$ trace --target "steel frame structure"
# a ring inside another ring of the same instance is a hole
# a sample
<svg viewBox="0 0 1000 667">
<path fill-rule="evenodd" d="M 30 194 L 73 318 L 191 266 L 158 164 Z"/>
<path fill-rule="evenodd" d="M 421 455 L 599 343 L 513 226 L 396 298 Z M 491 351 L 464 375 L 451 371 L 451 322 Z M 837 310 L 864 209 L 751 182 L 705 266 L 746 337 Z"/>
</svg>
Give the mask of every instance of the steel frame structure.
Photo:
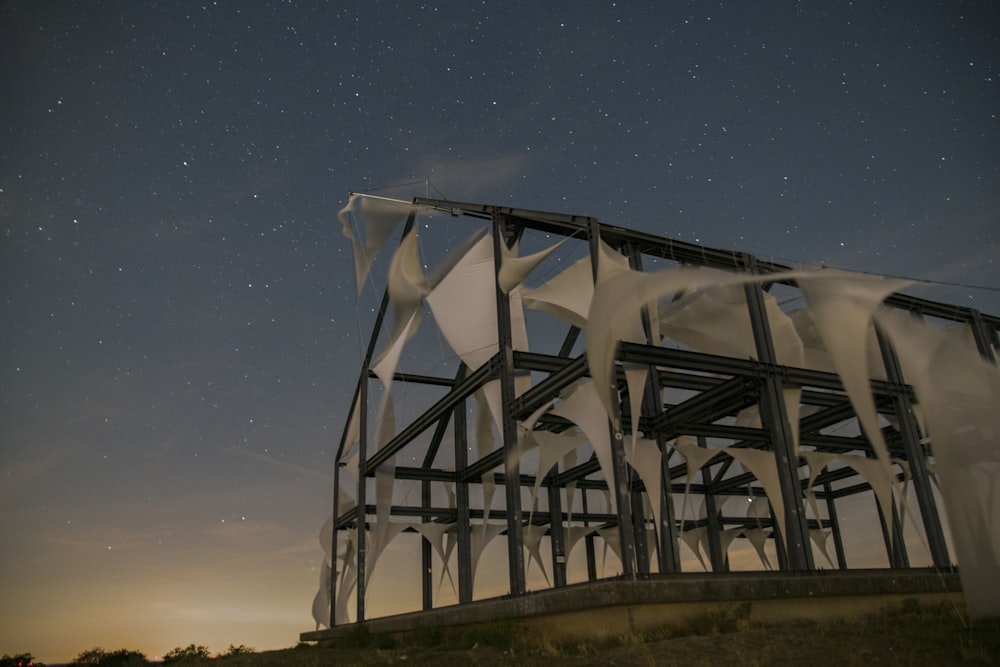
<svg viewBox="0 0 1000 667">
<path fill-rule="evenodd" d="M 333 554 L 341 531 L 367 525 L 375 512 L 367 484 L 377 469 L 421 436 L 432 435 L 421 466 L 396 466 L 395 478 L 420 481 L 420 503 L 391 506 L 390 516 L 457 524 L 457 603 L 473 601 L 470 525 L 488 519 L 504 522 L 510 597 L 526 594 L 522 489 L 535 485 L 535 478 L 519 470 L 517 423 L 589 373 L 585 354 L 571 354 L 581 330 L 566 324 L 562 348 L 557 355 L 513 350 L 508 295 L 496 289 L 499 353 L 478 369 L 463 368 L 452 378 L 397 373 L 394 382 L 436 386 L 444 395 L 376 451 L 368 440 L 369 385 L 377 339 L 385 324 L 389 299 L 386 291 L 372 331 L 353 399 L 361 419 L 355 506 L 341 508 L 341 475 L 334 474 Z M 695 437 L 703 447 L 710 438 L 743 447 L 773 450 L 777 462 L 786 525 L 772 536 L 780 570 L 805 572 L 817 569 L 808 530 L 819 527 L 831 530 L 838 568 L 848 568 L 837 508 L 839 499 L 872 491 L 871 486 L 849 466 L 820 473 L 811 487 L 818 501 L 826 506 L 826 519 L 807 518 L 803 500 L 802 459 L 794 455 L 791 430 L 782 391 L 789 387 L 801 388 L 801 403 L 812 408 L 799 424 L 799 445 L 820 452 L 856 452 L 875 456 L 865 435 L 833 435 L 824 431 L 856 416 L 837 374 L 778 364 L 764 302 L 765 293 L 776 285 L 765 280 L 744 287 L 758 358 L 738 359 L 649 344 L 623 343 L 617 355 L 619 393 L 627 393 L 622 364 L 648 368 L 648 387 L 639 422 L 645 437 L 656 439 L 663 454 L 669 441 L 682 434 Z M 572 512 L 573 524 L 616 528 L 621 548 L 621 577 L 640 578 L 653 570 L 641 497 L 642 481 L 628 470 L 623 444 L 631 423 L 629 401 L 623 398 L 612 421 L 613 481 L 602 478 L 596 458 L 548 473 L 541 483 L 548 506 L 534 511 L 531 523 L 548 527 L 553 587 L 567 585 L 564 530 L 569 514 L 562 506 L 562 490 L 572 483 L 582 495 L 583 511 Z M 587 243 L 595 266 L 599 238 L 625 256 L 633 269 L 642 270 L 645 258 L 763 275 L 778 274 L 790 268 L 740 252 L 716 249 L 605 224 L 595 218 L 418 197 L 412 202 L 491 225 L 496 266 L 500 264 L 502 242 L 511 245 L 528 230 Z M 658 573 L 680 572 L 679 531 L 707 527 L 709 563 L 714 572 L 729 569 L 721 538 L 722 530 L 749 524 L 750 518 L 719 512 L 720 500 L 729 495 L 763 494 L 749 472 L 734 473 L 731 459 L 703 469 L 700 479 L 688 480 L 685 462 L 670 463 L 669 455 L 661 456 L 663 529 L 654 562 Z M 927 466 L 929 451 L 913 413 L 913 396 L 892 346 L 879 337 L 886 379 L 870 382 L 878 412 L 899 426 L 883 430 L 892 457 L 906 461 L 933 567 L 948 570 L 952 565 Z M 974 310 L 895 293 L 884 303 L 918 317 L 931 317 L 969 326 L 980 354 L 996 364 L 1000 319 Z M 488 381 L 500 380 L 503 409 L 499 448 L 470 461 L 466 402 Z M 890 568 L 910 567 L 899 515 L 885 516 L 879 512 Z M 470 506 L 470 489 L 491 473 L 498 487 L 504 487 L 504 508 L 486 511 Z M 366 530 L 357 530 L 357 582 L 355 623 L 366 620 Z M 707 517 L 677 519 L 671 497 L 686 492 L 704 499 Z M 421 542 L 423 609 L 433 608 L 432 548 L 425 538 Z M 454 484 L 456 507 L 434 506 L 430 487 L 436 483 Z M 759 406 L 762 428 L 735 426 L 729 418 L 750 405 Z M 454 440 L 454 470 L 433 467 L 433 461 L 448 439 Z M 613 493 L 617 512 L 591 512 L 593 493 Z M 515 397 L 514 378 L 520 372 L 543 378 Z M 534 428 L 560 432 L 570 423 L 547 414 Z M 587 579 L 597 579 L 593 537 L 586 538 Z M 655 399 L 668 390 L 681 390 L 690 397 L 670 405 Z M 336 454 L 339 462 L 348 443 L 346 425 Z M 331 600 L 337 600 L 338 576 L 331 576 Z"/>
</svg>

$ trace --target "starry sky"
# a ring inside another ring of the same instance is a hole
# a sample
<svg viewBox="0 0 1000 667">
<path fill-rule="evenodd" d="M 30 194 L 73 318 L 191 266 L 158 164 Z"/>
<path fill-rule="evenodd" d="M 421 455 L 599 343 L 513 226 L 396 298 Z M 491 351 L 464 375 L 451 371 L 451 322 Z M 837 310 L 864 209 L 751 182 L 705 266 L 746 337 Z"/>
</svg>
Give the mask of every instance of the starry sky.
<svg viewBox="0 0 1000 667">
<path fill-rule="evenodd" d="M 318 2 L 6 0 L 0 6 L 0 340 L 0 653 L 30 651 L 46 662 L 64 661 L 93 646 L 138 649 L 153 658 L 178 645 L 289 647 L 314 626 L 310 612 L 322 555 L 316 536 L 331 507 L 333 461 L 367 335 L 356 296 L 351 250 L 335 217 L 352 189 L 396 197 L 431 196 L 597 216 L 601 221 L 789 263 L 808 262 L 925 280 L 912 293 L 997 314 L 1000 308 L 1000 10 L 992 1 L 766 2 Z"/>
</svg>

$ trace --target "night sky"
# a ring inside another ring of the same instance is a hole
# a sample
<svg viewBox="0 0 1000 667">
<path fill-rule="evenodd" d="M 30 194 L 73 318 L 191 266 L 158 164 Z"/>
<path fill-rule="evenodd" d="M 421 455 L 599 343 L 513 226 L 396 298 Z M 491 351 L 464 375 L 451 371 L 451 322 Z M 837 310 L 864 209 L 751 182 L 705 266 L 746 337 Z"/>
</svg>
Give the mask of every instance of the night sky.
<svg viewBox="0 0 1000 667">
<path fill-rule="evenodd" d="M 918 286 L 912 293 L 1000 314 L 1000 9 L 995 2 L 429 2 L 129 2 L 6 0 L 0 11 L 0 653 L 30 651 L 45 662 L 67 661 L 90 647 L 139 649 L 152 658 L 180 645 L 288 647 L 314 625 L 310 612 L 323 554 L 316 536 L 331 507 L 333 459 L 358 371 L 372 302 L 357 302 L 351 251 L 335 217 L 352 189 L 406 199 L 424 195 L 596 216 L 605 222 L 790 263 L 809 262 L 951 284 Z"/>
</svg>

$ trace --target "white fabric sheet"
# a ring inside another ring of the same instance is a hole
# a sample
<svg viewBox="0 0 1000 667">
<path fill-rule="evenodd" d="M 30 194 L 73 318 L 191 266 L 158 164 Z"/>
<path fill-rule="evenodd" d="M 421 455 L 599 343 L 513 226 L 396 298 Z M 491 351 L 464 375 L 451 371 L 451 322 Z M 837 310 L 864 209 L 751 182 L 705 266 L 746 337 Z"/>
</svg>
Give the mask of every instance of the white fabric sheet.
<svg viewBox="0 0 1000 667">
<path fill-rule="evenodd" d="M 935 460 L 933 468 L 938 477 L 959 566 L 959 571 L 970 616 L 974 618 L 1000 617 L 1000 409 L 1000 369 L 981 357 L 969 339 L 969 333 L 963 326 L 944 331 L 906 317 L 881 313 L 878 321 L 888 332 L 898 353 L 905 377 L 913 385 Z"/>
<path fill-rule="evenodd" d="M 355 194 L 350 197 L 347 205 L 338 212 L 338 218 L 342 225 L 342 234 L 351 241 L 354 255 L 356 274 L 357 290 L 360 294 L 375 257 L 383 247 L 397 225 L 414 210 L 414 206 L 408 203 L 392 201 Z M 363 240 L 357 238 L 351 227 L 351 215 L 364 226 L 365 231 Z"/>
<path fill-rule="evenodd" d="M 609 424 L 607 413 L 602 407 L 592 382 L 586 382 L 577 385 L 572 393 L 560 404 L 551 410 L 553 414 L 561 416 L 578 425 L 592 445 L 600 465 L 601 470 L 609 487 L 613 487 L 615 482 L 613 470 Z M 618 511 L 613 493 L 610 497 L 612 511 Z"/>
</svg>

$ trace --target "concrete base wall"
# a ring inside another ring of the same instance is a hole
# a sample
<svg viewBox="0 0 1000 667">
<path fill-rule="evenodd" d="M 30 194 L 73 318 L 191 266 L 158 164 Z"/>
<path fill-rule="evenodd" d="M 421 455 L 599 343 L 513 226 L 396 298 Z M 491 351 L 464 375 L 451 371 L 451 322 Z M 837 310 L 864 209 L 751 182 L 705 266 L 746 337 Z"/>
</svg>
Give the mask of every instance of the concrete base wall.
<svg viewBox="0 0 1000 667">
<path fill-rule="evenodd" d="M 554 639 L 596 639 L 619 636 L 688 623 L 693 619 L 715 616 L 764 623 L 796 619 L 823 620 L 863 615 L 897 607 L 912 599 L 923 605 L 947 601 L 962 605 L 958 574 L 913 570 L 854 570 L 803 574 L 780 572 L 657 575 L 639 580 L 607 580 L 542 591 L 515 598 L 499 598 L 368 620 L 364 625 L 371 634 L 404 633 L 431 627 L 457 627 L 513 619 Z M 301 641 L 333 640 L 352 631 L 357 623 L 300 634 Z"/>
</svg>

